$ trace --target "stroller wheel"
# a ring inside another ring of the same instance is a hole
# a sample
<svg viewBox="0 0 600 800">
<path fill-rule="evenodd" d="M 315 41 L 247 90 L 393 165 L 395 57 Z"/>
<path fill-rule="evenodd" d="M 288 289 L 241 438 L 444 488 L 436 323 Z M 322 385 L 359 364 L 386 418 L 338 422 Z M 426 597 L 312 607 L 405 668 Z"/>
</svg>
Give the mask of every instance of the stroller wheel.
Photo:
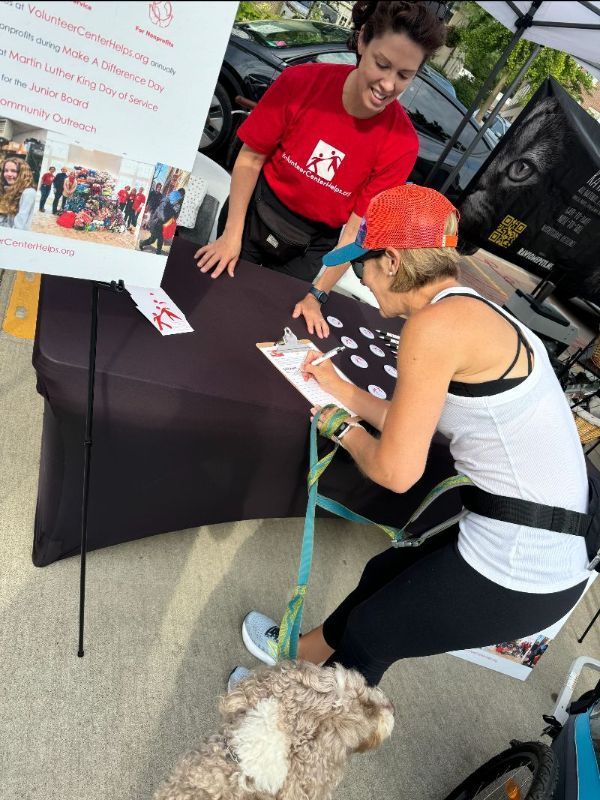
<svg viewBox="0 0 600 800">
<path fill-rule="evenodd" d="M 540 742 L 515 742 L 511 748 L 495 756 L 466 778 L 445 800 L 500 800 L 550 800 L 554 797 L 558 776 L 558 765 L 554 753 L 550 747 Z"/>
</svg>

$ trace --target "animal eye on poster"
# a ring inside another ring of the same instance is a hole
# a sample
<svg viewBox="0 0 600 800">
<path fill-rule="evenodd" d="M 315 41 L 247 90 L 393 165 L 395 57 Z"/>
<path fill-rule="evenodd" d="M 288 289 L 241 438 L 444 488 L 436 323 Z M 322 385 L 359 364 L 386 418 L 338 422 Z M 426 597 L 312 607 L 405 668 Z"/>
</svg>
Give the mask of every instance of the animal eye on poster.
<svg viewBox="0 0 600 800">
<path fill-rule="evenodd" d="M 461 213 L 460 234 L 462 240 L 482 247 L 526 269 L 539 273 L 556 269 L 561 288 L 570 290 L 574 295 L 596 301 L 600 300 L 600 276 L 597 255 L 600 244 L 600 125 L 554 79 L 549 78 L 541 86 L 463 193 L 459 203 Z"/>
<path fill-rule="evenodd" d="M 132 285 L 159 287 L 178 216 L 185 209 L 187 185 L 238 3 L 138 2 L 3 2 L 0 27 L 0 267 L 107 281 L 122 279 Z M 153 235 L 154 218 L 160 212 L 160 239 Z"/>
</svg>

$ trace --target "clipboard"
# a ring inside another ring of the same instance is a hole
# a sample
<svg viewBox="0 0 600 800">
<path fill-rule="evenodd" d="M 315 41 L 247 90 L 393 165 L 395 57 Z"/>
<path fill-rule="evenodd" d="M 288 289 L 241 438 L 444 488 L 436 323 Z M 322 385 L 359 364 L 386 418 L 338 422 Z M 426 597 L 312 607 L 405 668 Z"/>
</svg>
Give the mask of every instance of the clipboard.
<svg viewBox="0 0 600 800">
<path fill-rule="evenodd" d="M 305 381 L 301 372 L 300 367 L 304 361 L 308 352 L 320 350 L 312 341 L 306 339 L 298 340 L 290 330 L 286 327 L 283 339 L 277 342 L 267 342 L 257 343 L 256 346 L 288 381 L 310 402 L 311 406 L 324 406 L 332 403 L 345 409 L 351 414 L 355 413 L 345 406 L 335 397 L 322 389 L 314 378 Z M 333 365 L 338 375 L 347 382 L 352 383 L 337 367 Z"/>
</svg>

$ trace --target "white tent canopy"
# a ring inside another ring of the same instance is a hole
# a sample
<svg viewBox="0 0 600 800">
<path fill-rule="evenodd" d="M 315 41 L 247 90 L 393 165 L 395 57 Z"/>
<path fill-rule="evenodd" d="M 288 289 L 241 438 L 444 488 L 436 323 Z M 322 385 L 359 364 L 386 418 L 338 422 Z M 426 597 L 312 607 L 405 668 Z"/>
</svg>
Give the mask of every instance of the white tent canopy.
<svg viewBox="0 0 600 800">
<path fill-rule="evenodd" d="M 525 29 L 522 38 L 568 53 L 581 62 L 583 67 L 600 79 L 600 2 L 584 2 L 575 0 L 548 0 L 541 3 L 535 12 L 530 26 Z M 531 0 L 518 1 L 512 2 L 478 2 L 488 13 L 510 30 L 515 30 L 519 19 L 525 16 L 532 6 Z"/>
</svg>

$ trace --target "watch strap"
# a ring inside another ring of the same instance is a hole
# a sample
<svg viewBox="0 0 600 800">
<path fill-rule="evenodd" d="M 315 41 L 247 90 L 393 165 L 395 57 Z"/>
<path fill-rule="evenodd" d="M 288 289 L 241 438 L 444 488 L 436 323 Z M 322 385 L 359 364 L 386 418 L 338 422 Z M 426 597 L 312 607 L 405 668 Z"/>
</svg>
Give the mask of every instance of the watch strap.
<svg viewBox="0 0 600 800">
<path fill-rule="evenodd" d="M 314 286 L 310 286 L 309 293 L 315 297 L 321 305 L 325 304 L 327 301 L 329 296 L 327 292 L 318 289 Z"/>
</svg>

